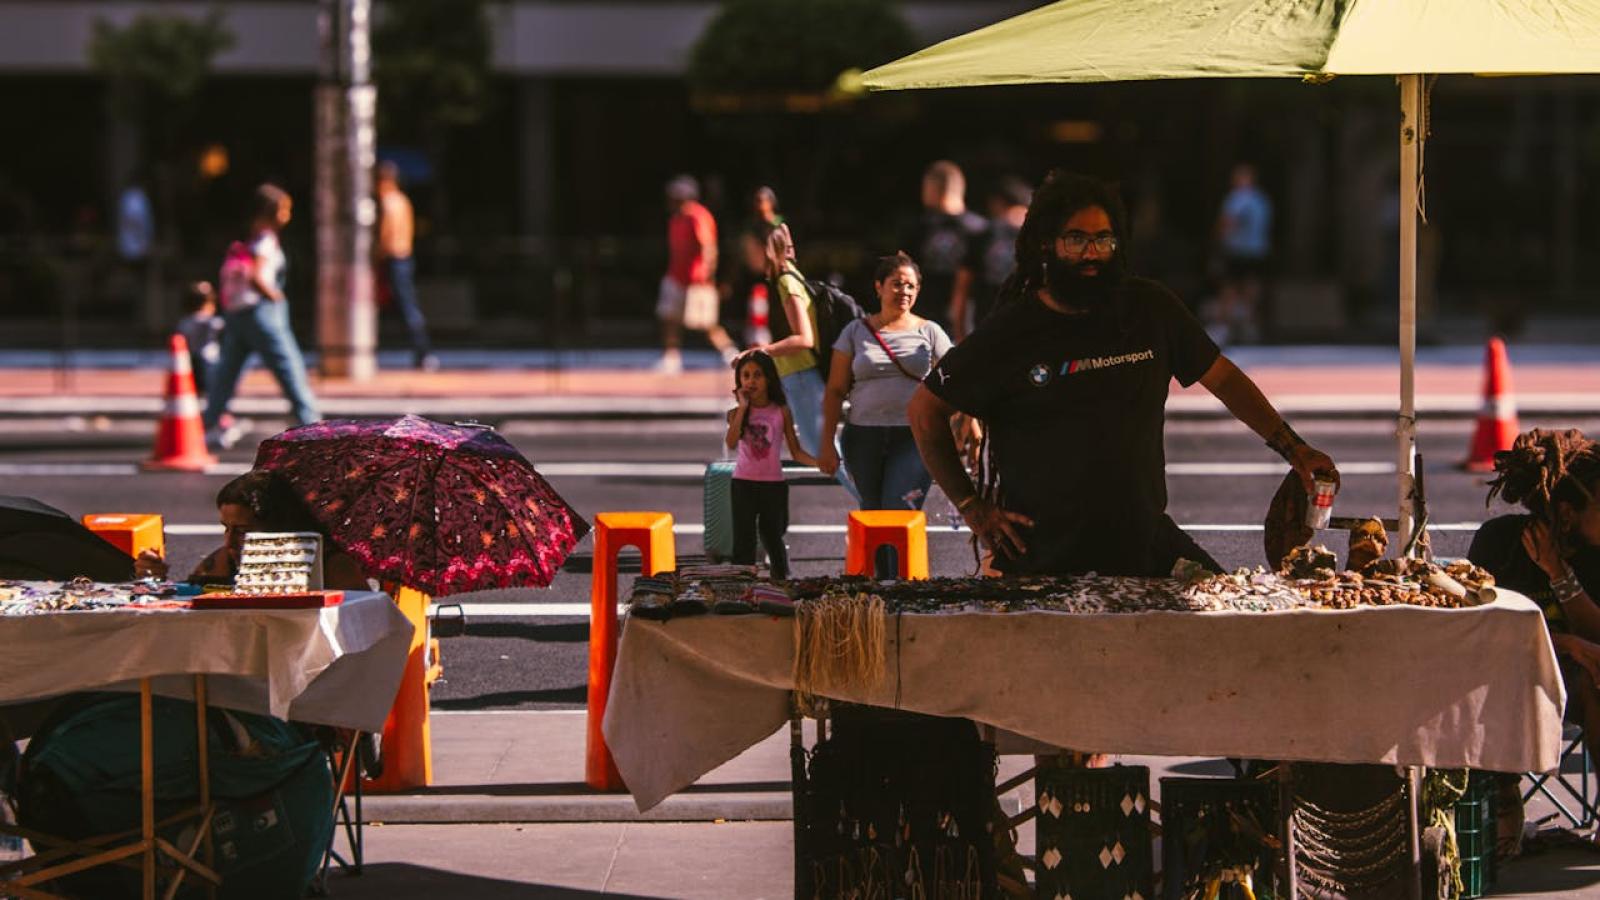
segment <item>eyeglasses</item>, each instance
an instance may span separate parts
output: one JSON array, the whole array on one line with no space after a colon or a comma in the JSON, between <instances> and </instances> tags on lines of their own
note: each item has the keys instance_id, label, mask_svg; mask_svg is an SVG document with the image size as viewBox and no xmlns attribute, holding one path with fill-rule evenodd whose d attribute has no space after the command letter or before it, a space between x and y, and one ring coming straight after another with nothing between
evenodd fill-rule
<instances>
[{"instance_id":1,"label":"eyeglasses","mask_svg":"<svg viewBox=\"0 0 1600 900\"><path fill-rule=\"evenodd\" d=\"M1069 254L1078 255L1083 254L1091 245L1102 256L1110 255L1117 249L1118 243L1117 238L1110 232L1100 232L1092 235L1083 231L1072 230L1060 235L1058 239Z\"/></svg>"}]
</instances>

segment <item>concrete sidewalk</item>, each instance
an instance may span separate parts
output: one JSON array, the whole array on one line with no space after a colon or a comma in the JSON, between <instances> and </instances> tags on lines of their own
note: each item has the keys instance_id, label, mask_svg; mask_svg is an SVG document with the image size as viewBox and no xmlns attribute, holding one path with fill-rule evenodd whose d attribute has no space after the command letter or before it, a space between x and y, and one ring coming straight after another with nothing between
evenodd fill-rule
<instances>
[{"instance_id":1,"label":"concrete sidewalk","mask_svg":"<svg viewBox=\"0 0 1600 900\"><path fill-rule=\"evenodd\" d=\"M438 417L471 416L496 420L524 417L722 416L732 381L724 365L710 352L686 354L686 371L669 377L652 371L650 351L612 351L444 354L445 369L432 373L384 367L372 381L357 383L313 380L325 416L383 416L410 412ZM165 375L160 354L132 352L74 353L73 368L54 368L51 353L0 352L0 417L76 416L153 417L160 413ZM1246 347L1229 352L1283 412L1304 415L1392 415L1398 406L1399 373L1394 351L1369 347ZM1522 413L1553 416L1582 416L1600 413L1600 348L1584 345L1556 345L1512 349L1514 398ZM1482 403L1482 349L1445 347L1420 350L1416 372L1417 407L1422 415L1459 417L1475 415ZM246 416L282 416L288 410L271 378L258 368L247 375L233 409ZM1203 388L1175 389L1168 410L1173 417L1209 417L1227 413Z\"/></svg>"},{"instance_id":2,"label":"concrete sidewalk","mask_svg":"<svg viewBox=\"0 0 1600 900\"><path fill-rule=\"evenodd\" d=\"M414 794L366 798L368 872L360 878L334 877L334 897L582 897L609 894L656 897L781 897L790 895L793 867L787 730L782 730L709 774L692 787L642 816L626 794L596 794L583 785L585 715L582 711L437 713L433 716L435 787ZM1503 867L1494 897L1572 897L1600 899L1600 850L1564 849L1522 858ZM1154 799L1159 800L1159 779L1170 774L1227 776L1231 772L1224 760L1129 757L1120 762L1149 767ZM1031 785L1024 785L1002 799L1012 812L1034 802ZM1005 756L1000 767L1002 780L1032 765L1030 756ZM1026 824L1019 832L1021 852L1033 852L1033 829ZM1549 813L1547 803L1529 806L1530 822Z\"/></svg>"}]
</instances>

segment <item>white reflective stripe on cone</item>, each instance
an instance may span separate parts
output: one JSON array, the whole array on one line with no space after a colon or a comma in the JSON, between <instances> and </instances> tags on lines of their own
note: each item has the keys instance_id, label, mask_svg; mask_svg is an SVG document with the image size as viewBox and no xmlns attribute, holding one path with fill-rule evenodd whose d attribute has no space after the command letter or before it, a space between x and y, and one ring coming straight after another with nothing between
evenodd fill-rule
<instances>
[{"instance_id":1,"label":"white reflective stripe on cone","mask_svg":"<svg viewBox=\"0 0 1600 900\"><path fill-rule=\"evenodd\" d=\"M1482 416L1502 420L1508 420L1518 417L1513 397L1503 394L1490 398L1486 398L1480 413Z\"/></svg>"},{"instance_id":2,"label":"white reflective stripe on cone","mask_svg":"<svg viewBox=\"0 0 1600 900\"><path fill-rule=\"evenodd\" d=\"M187 352L175 352L173 362L172 374L181 375L192 375L192 368L190 359Z\"/></svg>"},{"instance_id":3,"label":"white reflective stripe on cone","mask_svg":"<svg viewBox=\"0 0 1600 900\"><path fill-rule=\"evenodd\" d=\"M183 395L166 398L164 405L163 418L198 418L201 413L198 399L192 392Z\"/></svg>"}]
</instances>

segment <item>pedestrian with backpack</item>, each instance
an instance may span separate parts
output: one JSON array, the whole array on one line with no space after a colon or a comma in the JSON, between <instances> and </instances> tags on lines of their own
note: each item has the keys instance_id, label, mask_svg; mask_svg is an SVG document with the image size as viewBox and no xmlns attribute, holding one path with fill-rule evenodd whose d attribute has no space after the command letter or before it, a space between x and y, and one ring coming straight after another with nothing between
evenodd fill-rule
<instances>
[{"instance_id":1,"label":"pedestrian with backpack","mask_svg":"<svg viewBox=\"0 0 1600 900\"><path fill-rule=\"evenodd\" d=\"M907 406L923 378L952 347L951 339L939 324L912 313L921 289L921 271L909 255L901 252L880 259L873 275L880 310L849 322L832 345L831 362L823 409L822 435L831 436L840 420L846 398L851 401L841 440L845 467L858 489L861 510L921 510L931 483L907 419ZM824 440L818 459L818 469L832 476L840 467L840 457L831 440ZM892 551L878 553L876 577L893 578Z\"/></svg>"},{"instance_id":2,"label":"pedestrian with backpack","mask_svg":"<svg viewBox=\"0 0 1600 900\"><path fill-rule=\"evenodd\" d=\"M225 448L233 443L219 427L251 354L259 355L289 401L296 425L321 420L307 378L302 354L290 326L285 288L287 261L278 235L292 218L292 198L283 188L265 183L255 191L253 212L247 239L230 245L219 279L219 293L225 321L220 358L215 368L204 417L208 445Z\"/></svg>"},{"instance_id":3,"label":"pedestrian with backpack","mask_svg":"<svg viewBox=\"0 0 1600 900\"><path fill-rule=\"evenodd\" d=\"M818 456L825 385L822 362L844 324L860 315L860 308L850 296L822 282L807 281L797 266L794 244L788 225L780 223L769 232L766 248L767 276L781 313L769 316L776 340L760 348L774 359L802 447L813 456ZM837 471L838 480L853 496L857 493L846 469Z\"/></svg>"}]
</instances>

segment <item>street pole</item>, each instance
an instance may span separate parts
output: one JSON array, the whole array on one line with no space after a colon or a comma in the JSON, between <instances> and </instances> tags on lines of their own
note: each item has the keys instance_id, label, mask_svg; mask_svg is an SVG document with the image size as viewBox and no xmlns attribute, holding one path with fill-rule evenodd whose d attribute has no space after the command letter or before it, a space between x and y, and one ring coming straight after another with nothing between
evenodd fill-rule
<instances>
[{"instance_id":1,"label":"street pole","mask_svg":"<svg viewBox=\"0 0 1600 900\"><path fill-rule=\"evenodd\" d=\"M1418 185L1423 141L1425 137L1423 76L1401 74L1398 78L1401 110L1400 136L1399 299L1400 396L1396 432L1397 444L1398 500L1397 537L1404 547L1409 541L1415 523L1414 481L1416 446L1415 381L1417 249L1419 220Z\"/></svg>"},{"instance_id":2,"label":"street pole","mask_svg":"<svg viewBox=\"0 0 1600 900\"><path fill-rule=\"evenodd\" d=\"M315 206L317 257L317 316L321 374L327 378L364 382L376 373L376 317L371 260L372 232L376 216L371 174L375 163L375 89L370 80L370 0L320 0L319 25L321 44L320 79L315 91Z\"/></svg>"}]
</instances>

